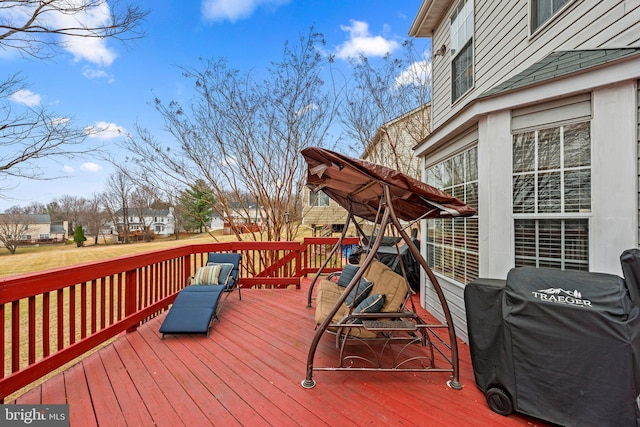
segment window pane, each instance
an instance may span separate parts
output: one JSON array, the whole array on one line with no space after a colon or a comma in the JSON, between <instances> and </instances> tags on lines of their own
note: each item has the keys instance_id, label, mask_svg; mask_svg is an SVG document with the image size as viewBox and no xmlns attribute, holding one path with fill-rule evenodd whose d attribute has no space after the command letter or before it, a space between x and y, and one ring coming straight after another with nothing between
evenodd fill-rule
<instances>
[{"instance_id":1,"label":"window pane","mask_svg":"<svg viewBox=\"0 0 640 427\"><path fill-rule=\"evenodd\" d=\"M535 220L516 220L514 229L515 231L515 252L516 260L520 260L533 259L535 264L535 260L537 256L536 245L536 225ZM527 266L531 264L523 264Z\"/></svg>"},{"instance_id":2,"label":"window pane","mask_svg":"<svg viewBox=\"0 0 640 427\"><path fill-rule=\"evenodd\" d=\"M548 20L570 0L531 0L532 9L531 10L531 22L532 32L534 31Z\"/></svg>"},{"instance_id":3,"label":"window pane","mask_svg":"<svg viewBox=\"0 0 640 427\"><path fill-rule=\"evenodd\" d=\"M560 181L560 173L556 172L551 173L538 174L538 212L542 213L561 212Z\"/></svg>"},{"instance_id":4,"label":"window pane","mask_svg":"<svg viewBox=\"0 0 640 427\"><path fill-rule=\"evenodd\" d=\"M476 181L465 186L465 195L464 202L468 205L472 207L478 212L478 185Z\"/></svg>"},{"instance_id":5,"label":"window pane","mask_svg":"<svg viewBox=\"0 0 640 427\"><path fill-rule=\"evenodd\" d=\"M468 150L465 154L466 176L468 181L473 181L478 179L477 151L477 147L472 149Z\"/></svg>"},{"instance_id":6,"label":"window pane","mask_svg":"<svg viewBox=\"0 0 640 427\"><path fill-rule=\"evenodd\" d=\"M571 167L590 166L590 127L588 122L577 124L564 126L564 167Z\"/></svg>"},{"instance_id":7,"label":"window pane","mask_svg":"<svg viewBox=\"0 0 640 427\"><path fill-rule=\"evenodd\" d=\"M562 235L561 220L538 220L538 252L541 259L547 258L560 259L562 258Z\"/></svg>"},{"instance_id":8,"label":"window pane","mask_svg":"<svg viewBox=\"0 0 640 427\"><path fill-rule=\"evenodd\" d=\"M513 171L516 172L535 171L535 132L525 132L527 133L516 134L513 138Z\"/></svg>"},{"instance_id":9,"label":"window pane","mask_svg":"<svg viewBox=\"0 0 640 427\"><path fill-rule=\"evenodd\" d=\"M588 236L588 219L547 219L543 220L527 219L518 219L514 221L515 237L515 266L533 266L564 269L588 270L589 241Z\"/></svg>"},{"instance_id":10,"label":"window pane","mask_svg":"<svg viewBox=\"0 0 640 427\"><path fill-rule=\"evenodd\" d=\"M565 171L565 212L589 212L591 207L590 202L590 170L577 170L573 171Z\"/></svg>"},{"instance_id":11,"label":"window pane","mask_svg":"<svg viewBox=\"0 0 640 427\"><path fill-rule=\"evenodd\" d=\"M528 175L521 175L513 177L513 213L531 213L535 212L535 177L532 173Z\"/></svg>"},{"instance_id":12,"label":"window pane","mask_svg":"<svg viewBox=\"0 0 640 427\"><path fill-rule=\"evenodd\" d=\"M457 100L473 86L473 40L471 39L461 50L457 56L452 62L452 96L453 102Z\"/></svg>"},{"instance_id":13,"label":"window pane","mask_svg":"<svg viewBox=\"0 0 640 427\"><path fill-rule=\"evenodd\" d=\"M538 147L538 169L541 170L556 169L560 168L560 128L554 128L539 131L538 140L539 138Z\"/></svg>"}]
</instances>

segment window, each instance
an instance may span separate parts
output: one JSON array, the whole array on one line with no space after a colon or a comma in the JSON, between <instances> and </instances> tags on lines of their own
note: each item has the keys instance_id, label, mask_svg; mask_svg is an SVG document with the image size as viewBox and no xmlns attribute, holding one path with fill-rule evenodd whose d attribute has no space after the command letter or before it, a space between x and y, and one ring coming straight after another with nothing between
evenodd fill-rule
<instances>
[{"instance_id":1,"label":"window","mask_svg":"<svg viewBox=\"0 0 640 427\"><path fill-rule=\"evenodd\" d=\"M309 206L314 207L325 207L329 206L330 202L329 197L325 193L321 191L315 192L310 189L309 198Z\"/></svg>"},{"instance_id":2,"label":"window","mask_svg":"<svg viewBox=\"0 0 640 427\"><path fill-rule=\"evenodd\" d=\"M588 270L589 235L588 216L591 210L590 121L513 134L513 211L515 218L515 266L525 265L566 269Z\"/></svg>"},{"instance_id":3,"label":"window","mask_svg":"<svg viewBox=\"0 0 640 427\"><path fill-rule=\"evenodd\" d=\"M568 3L572 0L531 0L531 33L533 33Z\"/></svg>"},{"instance_id":4,"label":"window","mask_svg":"<svg viewBox=\"0 0 640 427\"><path fill-rule=\"evenodd\" d=\"M461 0L451 18L450 35L450 49L452 57L452 102L456 101L473 86L474 81L473 68L473 27L474 21L473 4L473 0Z\"/></svg>"},{"instance_id":5,"label":"window","mask_svg":"<svg viewBox=\"0 0 640 427\"><path fill-rule=\"evenodd\" d=\"M48 239L50 238L50 234L40 234L39 237L39 239L43 240L44 239Z\"/></svg>"},{"instance_id":6,"label":"window","mask_svg":"<svg viewBox=\"0 0 640 427\"><path fill-rule=\"evenodd\" d=\"M434 271L465 284L478 277L478 218L475 216L470 218L438 219L431 219L427 221L427 261ZM478 208L478 181L477 146L427 169L427 183L451 194L476 209Z\"/></svg>"}]
</instances>

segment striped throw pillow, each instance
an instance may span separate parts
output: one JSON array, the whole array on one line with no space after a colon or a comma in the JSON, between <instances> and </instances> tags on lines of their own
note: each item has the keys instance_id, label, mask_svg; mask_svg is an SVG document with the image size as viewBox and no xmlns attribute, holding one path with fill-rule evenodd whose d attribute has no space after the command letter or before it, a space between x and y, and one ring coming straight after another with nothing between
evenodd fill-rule
<instances>
[{"instance_id":1,"label":"striped throw pillow","mask_svg":"<svg viewBox=\"0 0 640 427\"><path fill-rule=\"evenodd\" d=\"M197 271L191 284L196 285L218 285L218 280L222 267L221 265L213 265L211 266L200 267Z\"/></svg>"}]
</instances>

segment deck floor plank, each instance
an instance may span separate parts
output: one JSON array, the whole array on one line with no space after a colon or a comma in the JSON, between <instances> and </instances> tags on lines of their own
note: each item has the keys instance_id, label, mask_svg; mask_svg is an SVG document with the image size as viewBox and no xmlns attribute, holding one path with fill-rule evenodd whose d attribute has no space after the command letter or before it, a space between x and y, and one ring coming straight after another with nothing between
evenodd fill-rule
<instances>
[{"instance_id":1,"label":"deck floor plank","mask_svg":"<svg viewBox=\"0 0 640 427\"><path fill-rule=\"evenodd\" d=\"M192 420L205 420L204 415L200 409L175 377L176 373L185 368L179 359L173 358L167 365L158 356L158 352L163 348L151 348L138 331L126 335L131 347L131 354L121 356L129 361L127 368L138 387L142 400L150 409L151 414L157 425L175 426L180 425L193 426ZM119 349L123 352L127 349Z\"/></svg>"},{"instance_id":2,"label":"deck floor plank","mask_svg":"<svg viewBox=\"0 0 640 427\"><path fill-rule=\"evenodd\" d=\"M154 424L154 420L150 413L144 400L133 382L128 370L134 371L125 367L116 349L116 346L121 347L130 345L126 340L118 340L117 345L115 342L105 347L100 353L101 358L110 383L122 412L127 415L125 417L128 425L137 425L141 426Z\"/></svg>"},{"instance_id":3,"label":"deck floor plank","mask_svg":"<svg viewBox=\"0 0 640 427\"><path fill-rule=\"evenodd\" d=\"M46 402L52 404L66 404L67 399L66 397L65 380L64 375L56 375L42 384L41 391L41 402Z\"/></svg>"},{"instance_id":4,"label":"deck floor plank","mask_svg":"<svg viewBox=\"0 0 640 427\"><path fill-rule=\"evenodd\" d=\"M66 370L62 376L64 375L66 402L69 406L69 413L71 425L84 426L88 427L97 426L97 422L95 413L93 409L92 397L89 390L86 377L84 371L84 361L73 366ZM46 400L42 403L48 403Z\"/></svg>"},{"instance_id":5,"label":"deck floor plank","mask_svg":"<svg viewBox=\"0 0 640 427\"><path fill-rule=\"evenodd\" d=\"M83 360L84 370L95 414L99 424L105 423L100 420L109 420L109 424L114 427L127 425L125 414L120 406L116 395L108 376L99 351L89 356ZM73 417L71 419L72 425L74 422Z\"/></svg>"},{"instance_id":6,"label":"deck floor plank","mask_svg":"<svg viewBox=\"0 0 640 427\"><path fill-rule=\"evenodd\" d=\"M229 297L209 336L168 336L163 341L158 331L165 314L153 319L70 368L17 399L15 403L70 403L71 425L93 426L148 425L291 426L366 425L495 426L547 426L544 422L519 414L503 417L487 408L483 393L475 386L468 345L460 343L460 379L464 386L462 390L453 390L445 384L451 373L359 372L316 371L313 375L318 384L312 389L304 389L299 383L305 378L308 350L314 335L314 309L306 307L307 289L311 280L307 279L300 290L243 289L241 301L236 294ZM314 366L332 366L338 357L334 336L326 334L319 343ZM408 349L409 354L423 350L419 345Z\"/></svg>"},{"instance_id":7,"label":"deck floor plank","mask_svg":"<svg viewBox=\"0 0 640 427\"><path fill-rule=\"evenodd\" d=\"M197 402L202 411L206 411L209 422L219 425L241 425L251 422L262 421L259 413L249 404L231 387L220 378L218 371L227 369L224 363L214 367L208 365L194 355L194 348L198 348L198 343L204 341L210 341L208 337L195 335L191 336L168 336L162 341L158 329L161 323L157 323L156 328L148 328L143 331L143 337L149 346L157 350L163 349L163 353L158 353L163 363L179 363L183 366L178 370L174 367L166 370L173 374L189 396Z\"/></svg>"}]
</instances>

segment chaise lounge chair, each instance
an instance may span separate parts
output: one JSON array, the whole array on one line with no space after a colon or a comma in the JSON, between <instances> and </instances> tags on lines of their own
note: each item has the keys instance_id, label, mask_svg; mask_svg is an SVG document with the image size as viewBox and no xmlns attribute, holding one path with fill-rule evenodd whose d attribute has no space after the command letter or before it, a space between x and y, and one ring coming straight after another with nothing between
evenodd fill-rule
<instances>
[{"instance_id":1,"label":"chaise lounge chair","mask_svg":"<svg viewBox=\"0 0 640 427\"><path fill-rule=\"evenodd\" d=\"M238 277L241 259L241 254L233 253L209 253L206 266L199 268L195 275L188 279L187 286L180 291L159 330L163 339L166 334L204 334L209 335L210 327L214 320L218 319L218 315L226 299L235 288L241 298L240 288L238 284ZM221 299L224 293L226 298Z\"/></svg>"}]
</instances>

